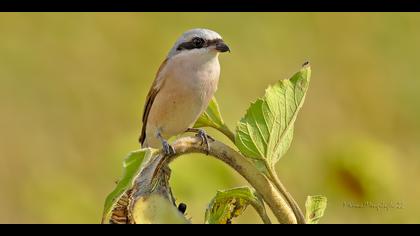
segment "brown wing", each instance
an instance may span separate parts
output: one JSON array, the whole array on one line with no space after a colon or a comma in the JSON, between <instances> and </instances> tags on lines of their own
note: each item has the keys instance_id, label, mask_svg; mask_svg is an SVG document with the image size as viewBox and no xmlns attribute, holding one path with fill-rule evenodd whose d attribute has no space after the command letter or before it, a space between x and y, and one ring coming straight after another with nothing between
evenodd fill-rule
<instances>
[{"instance_id":1,"label":"brown wing","mask_svg":"<svg viewBox=\"0 0 420 236\"><path fill-rule=\"evenodd\" d=\"M163 76L159 76L160 73L166 64L168 59L165 59L162 63L155 77L155 79L148 93L146 98L146 102L144 107L142 121L143 123L141 133L139 140L142 146L146 137L146 129L148 117L150 111L156 96L162 87L164 82Z\"/></svg>"}]
</instances>

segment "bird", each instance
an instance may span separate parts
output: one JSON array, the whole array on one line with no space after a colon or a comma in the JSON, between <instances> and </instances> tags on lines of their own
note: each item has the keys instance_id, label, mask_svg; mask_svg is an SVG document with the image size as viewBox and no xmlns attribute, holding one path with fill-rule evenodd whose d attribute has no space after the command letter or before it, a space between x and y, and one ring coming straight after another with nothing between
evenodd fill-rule
<instances>
[{"instance_id":1,"label":"bird","mask_svg":"<svg viewBox=\"0 0 420 236\"><path fill-rule=\"evenodd\" d=\"M197 134L207 146L207 153L209 149L208 137L206 133L203 129L194 129L193 126L199 117L206 109L209 103L217 89L220 73L220 66L218 57L220 53L230 52L230 48L218 33L208 29L200 28L196 28L184 32L176 41L157 71L153 82L146 97L142 119L143 123L139 140L142 148L151 148L162 149L166 155L171 155L175 154L175 150L168 142L169 138L188 132L196 132Z\"/></svg>"}]
</instances>

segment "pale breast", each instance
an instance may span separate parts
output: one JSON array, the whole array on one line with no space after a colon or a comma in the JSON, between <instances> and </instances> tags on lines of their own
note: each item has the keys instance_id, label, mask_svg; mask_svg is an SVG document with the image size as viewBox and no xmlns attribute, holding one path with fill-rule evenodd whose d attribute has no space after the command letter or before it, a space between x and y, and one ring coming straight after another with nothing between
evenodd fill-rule
<instances>
[{"instance_id":1,"label":"pale breast","mask_svg":"<svg viewBox=\"0 0 420 236\"><path fill-rule=\"evenodd\" d=\"M167 139L171 137L182 133L188 128L192 126L207 106L217 88L220 71L220 67L217 55L212 58L203 58L181 57L168 63L165 72L162 76L166 76L164 84L156 97L150 112L146 132L155 136L156 130L160 130L163 137Z\"/></svg>"}]
</instances>

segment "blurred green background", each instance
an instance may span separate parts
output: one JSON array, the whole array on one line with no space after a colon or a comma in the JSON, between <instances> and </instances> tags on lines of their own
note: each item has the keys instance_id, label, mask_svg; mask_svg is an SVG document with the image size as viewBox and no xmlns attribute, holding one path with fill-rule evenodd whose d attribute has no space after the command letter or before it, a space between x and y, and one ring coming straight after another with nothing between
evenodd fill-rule
<instances>
[{"instance_id":1,"label":"blurred green background","mask_svg":"<svg viewBox=\"0 0 420 236\"><path fill-rule=\"evenodd\" d=\"M128 152L138 148L137 140L141 126L141 116L144 100L158 67L179 35L187 29L199 27L209 28L221 33L233 52L219 56L222 69L217 97L226 123L233 129L251 102L263 94L267 86L296 72L304 61L309 60L312 66L312 78L305 104L296 122L294 140L288 153L278 164L278 175L302 207L307 195L322 194L328 197L328 209L319 223L420 223L420 190L418 182L420 178L420 80L417 75L420 61L420 14L416 13L0 13L0 223L100 223L104 198L113 188L122 171L122 161ZM218 190L247 184L244 180L222 163L207 157L191 156L179 159L172 164L173 174L171 180L175 197L188 205L187 214L196 223L203 223L205 207ZM344 204L364 202L394 204L402 204L403 209L350 208ZM251 207L233 223L262 223ZM228 141L211 129L212 136Z\"/></svg>"}]
</instances>

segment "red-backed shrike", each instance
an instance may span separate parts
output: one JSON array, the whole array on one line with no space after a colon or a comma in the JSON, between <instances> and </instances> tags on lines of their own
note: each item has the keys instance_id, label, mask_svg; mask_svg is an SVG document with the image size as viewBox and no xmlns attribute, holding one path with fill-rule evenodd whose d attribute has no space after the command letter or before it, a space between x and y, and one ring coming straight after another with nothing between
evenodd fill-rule
<instances>
[{"instance_id":1,"label":"red-backed shrike","mask_svg":"<svg viewBox=\"0 0 420 236\"><path fill-rule=\"evenodd\" d=\"M143 147L149 147L158 148L162 146L165 153L169 155L175 153L173 148L168 144L167 139L190 130L200 115L205 111L217 88L220 72L220 65L218 59L219 53L230 51L229 47L226 45L219 34L213 31L206 29L192 29L184 33L176 42L157 72L156 77L147 95L143 115L143 124L140 138L138 139ZM207 137L203 130L197 130L199 135L208 146Z\"/></svg>"}]
</instances>

